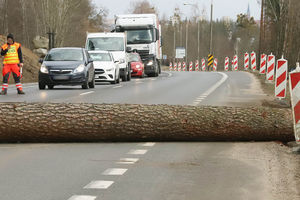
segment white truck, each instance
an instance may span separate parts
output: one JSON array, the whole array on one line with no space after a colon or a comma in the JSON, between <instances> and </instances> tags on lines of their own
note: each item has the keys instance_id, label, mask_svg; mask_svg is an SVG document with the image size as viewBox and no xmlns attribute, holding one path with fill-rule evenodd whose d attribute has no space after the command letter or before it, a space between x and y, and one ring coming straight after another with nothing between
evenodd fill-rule
<instances>
[{"instance_id":1,"label":"white truck","mask_svg":"<svg viewBox=\"0 0 300 200\"><path fill-rule=\"evenodd\" d=\"M161 67L160 67L162 56L161 39L162 41L161 34L161 27L157 15L153 14L130 14L126 15L115 15L115 32L125 32L127 36L127 47L129 47L130 51L139 53L145 66L145 73L149 76L158 76L159 73L161 73Z\"/></svg>"},{"instance_id":2,"label":"white truck","mask_svg":"<svg viewBox=\"0 0 300 200\"><path fill-rule=\"evenodd\" d=\"M87 33L86 45L86 49L90 52L93 51L107 51L111 52L114 58L114 60L118 61L118 63L120 70L120 76L122 79L122 81L130 81L131 79L131 71L130 66L128 63L128 59L126 50L127 46L126 38L125 33Z\"/></svg>"}]
</instances>

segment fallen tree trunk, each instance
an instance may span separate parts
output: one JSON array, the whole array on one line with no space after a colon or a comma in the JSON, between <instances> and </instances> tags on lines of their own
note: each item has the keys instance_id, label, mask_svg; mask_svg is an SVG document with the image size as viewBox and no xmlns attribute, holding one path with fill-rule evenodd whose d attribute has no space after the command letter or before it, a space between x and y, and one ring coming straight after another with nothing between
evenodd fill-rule
<instances>
[{"instance_id":1,"label":"fallen tree trunk","mask_svg":"<svg viewBox=\"0 0 300 200\"><path fill-rule=\"evenodd\" d=\"M271 140L290 141L294 140L292 118L291 112L287 109L263 108L203 107L181 106L156 105L84 104L70 104L6 103L0 105L0 142L86 142L109 141L224 141L267 141Z\"/></svg>"}]
</instances>

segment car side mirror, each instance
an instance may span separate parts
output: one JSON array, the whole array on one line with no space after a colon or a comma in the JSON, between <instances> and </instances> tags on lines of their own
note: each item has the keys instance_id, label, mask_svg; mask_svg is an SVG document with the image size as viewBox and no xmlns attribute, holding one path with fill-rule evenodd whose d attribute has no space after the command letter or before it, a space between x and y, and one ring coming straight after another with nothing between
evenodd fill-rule
<instances>
[{"instance_id":1,"label":"car side mirror","mask_svg":"<svg viewBox=\"0 0 300 200\"><path fill-rule=\"evenodd\" d=\"M114 63L118 63L121 62L117 60L115 61L114 62Z\"/></svg>"},{"instance_id":2,"label":"car side mirror","mask_svg":"<svg viewBox=\"0 0 300 200\"><path fill-rule=\"evenodd\" d=\"M41 64L42 64L44 60L45 59L41 58L37 61Z\"/></svg>"}]
</instances>

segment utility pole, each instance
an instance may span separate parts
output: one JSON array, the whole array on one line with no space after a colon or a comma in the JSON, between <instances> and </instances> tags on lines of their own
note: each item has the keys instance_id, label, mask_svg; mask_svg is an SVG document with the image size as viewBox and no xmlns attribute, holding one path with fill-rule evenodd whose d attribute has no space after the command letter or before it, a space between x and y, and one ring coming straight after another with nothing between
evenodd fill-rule
<instances>
[{"instance_id":1,"label":"utility pole","mask_svg":"<svg viewBox=\"0 0 300 200\"><path fill-rule=\"evenodd\" d=\"M186 59L186 66L188 63L188 20L186 17L186 56L185 61Z\"/></svg>"},{"instance_id":2,"label":"utility pole","mask_svg":"<svg viewBox=\"0 0 300 200\"><path fill-rule=\"evenodd\" d=\"M264 29L264 4L265 0L261 0L261 14L260 29L260 33L259 48L259 58L260 60L260 56L262 52L263 41Z\"/></svg>"},{"instance_id":3,"label":"utility pole","mask_svg":"<svg viewBox=\"0 0 300 200\"><path fill-rule=\"evenodd\" d=\"M210 24L210 52L211 56L213 52L212 53L213 49L212 51L212 46L213 32L213 23L212 25L213 19L213 0L211 0L211 9Z\"/></svg>"}]
</instances>

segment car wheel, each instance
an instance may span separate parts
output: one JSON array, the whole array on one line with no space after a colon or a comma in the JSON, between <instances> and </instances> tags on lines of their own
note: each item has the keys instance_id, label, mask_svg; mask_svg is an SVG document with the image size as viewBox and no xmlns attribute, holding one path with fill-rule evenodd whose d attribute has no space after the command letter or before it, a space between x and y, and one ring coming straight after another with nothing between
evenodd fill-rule
<instances>
[{"instance_id":1,"label":"car wheel","mask_svg":"<svg viewBox=\"0 0 300 200\"><path fill-rule=\"evenodd\" d=\"M129 70L128 75L128 81L131 81L131 70Z\"/></svg>"},{"instance_id":2,"label":"car wheel","mask_svg":"<svg viewBox=\"0 0 300 200\"><path fill-rule=\"evenodd\" d=\"M88 84L89 86L89 88L95 88L95 77L93 77L92 81Z\"/></svg>"},{"instance_id":3,"label":"car wheel","mask_svg":"<svg viewBox=\"0 0 300 200\"><path fill-rule=\"evenodd\" d=\"M122 81L125 82L129 81L128 80L128 76L127 75L128 71L126 71L124 76L122 77Z\"/></svg>"},{"instance_id":4,"label":"car wheel","mask_svg":"<svg viewBox=\"0 0 300 200\"><path fill-rule=\"evenodd\" d=\"M86 80L82 85L82 89L88 89L89 84L88 81L88 75L86 79Z\"/></svg>"},{"instance_id":5,"label":"car wheel","mask_svg":"<svg viewBox=\"0 0 300 200\"><path fill-rule=\"evenodd\" d=\"M46 86L46 85L40 82L39 83L39 89L41 90L45 90Z\"/></svg>"},{"instance_id":6,"label":"car wheel","mask_svg":"<svg viewBox=\"0 0 300 200\"><path fill-rule=\"evenodd\" d=\"M54 89L54 85L48 85L48 89Z\"/></svg>"}]
</instances>

